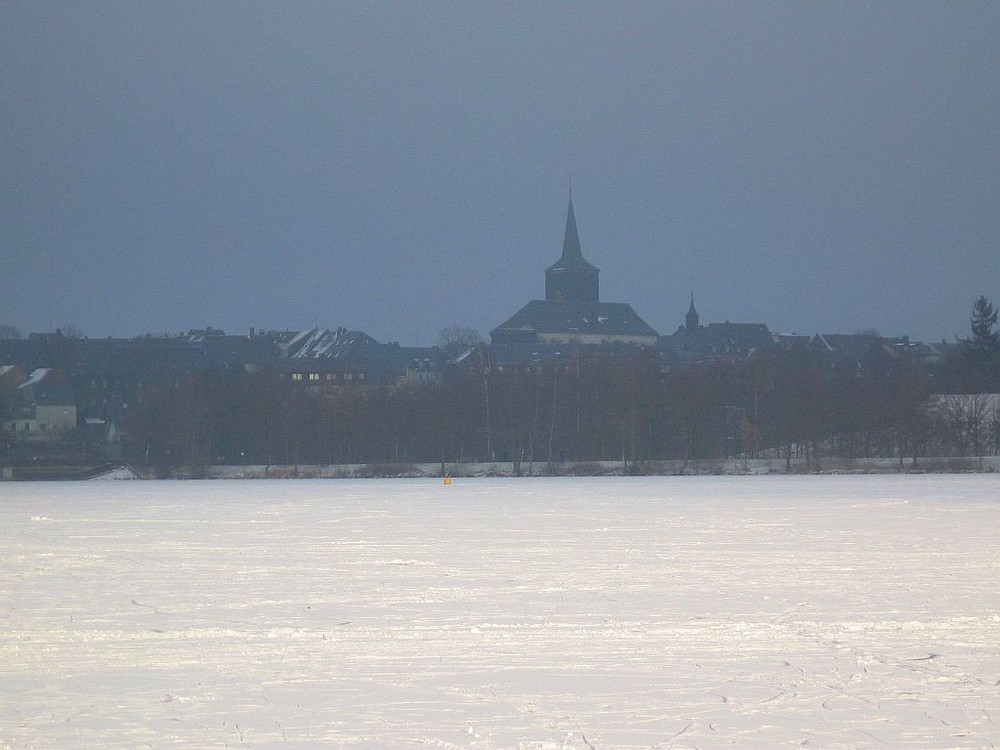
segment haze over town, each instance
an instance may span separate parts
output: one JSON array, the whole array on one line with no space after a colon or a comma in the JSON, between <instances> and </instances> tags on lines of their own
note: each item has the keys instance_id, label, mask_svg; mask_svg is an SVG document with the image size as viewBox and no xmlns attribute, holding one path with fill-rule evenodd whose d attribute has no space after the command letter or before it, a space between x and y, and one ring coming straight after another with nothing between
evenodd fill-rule
<instances>
[{"instance_id":1,"label":"haze over town","mask_svg":"<svg viewBox=\"0 0 1000 750\"><path fill-rule=\"evenodd\" d=\"M542 290L538 272L559 256L570 176L584 254L603 271L602 300L627 302L659 333L679 326L693 291L703 319L760 322L783 332L878 330L930 341L967 334L971 300L1000 289L997 35L1000 13L995 2L800 5L795 3L403 5L14 2L0 10L0 88L6 120L0 150L6 180L0 208L0 321L30 333L72 324L91 336L123 336L212 325L235 333L257 328L351 327L381 339L429 346L443 327L463 324L485 333Z\"/></svg>"}]
</instances>

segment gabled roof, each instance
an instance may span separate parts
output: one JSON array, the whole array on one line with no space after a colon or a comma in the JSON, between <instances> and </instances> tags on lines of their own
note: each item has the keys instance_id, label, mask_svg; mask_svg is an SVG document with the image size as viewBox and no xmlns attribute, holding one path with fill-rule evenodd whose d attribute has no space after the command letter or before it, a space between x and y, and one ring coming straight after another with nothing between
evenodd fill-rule
<instances>
[{"instance_id":1,"label":"gabled roof","mask_svg":"<svg viewBox=\"0 0 1000 750\"><path fill-rule=\"evenodd\" d=\"M345 328L339 328L334 331L326 329L316 328L301 332L285 345L286 356L290 358L333 358L343 356L360 347L379 345L378 341L362 331L351 331Z\"/></svg>"},{"instance_id":2,"label":"gabled roof","mask_svg":"<svg viewBox=\"0 0 1000 750\"><path fill-rule=\"evenodd\" d=\"M779 333L771 333L771 341L775 346L786 349L807 347L811 344L812 339L809 335L793 333Z\"/></svg>"},{"instance_id":3,"label":"gabled roof","mask_svg":"<svg viewBox=\"0 0 1000 750\"><path fill-rule=\"evenodd\" d=\"M36 368L25 381L18 386L18 391L23 391L29 400L36 405L45 405L54 406L75 405L75 399L73 391L63 374L50 368Z\"/></svg>"},{"instance_id":4,"label":"gabled roof","mask_svg":"<svg viewBox=\"0 0 1000 750\"><path fill-rule=\"evenodd\" d=\"M51 371L51 368L37 368L31 372L27 380L26 380L17 387L20 389L30 388L40 383L47 378Z\"/></svg>"},{"instance_id":5,"label":"gabled roof","mask_svg":"<svg viewBox=\"0 0 1000 750\"><path fill-rule=\"evenodd\" d=\"M33 389L33 397L36 405L49 406L74 406L76 403L75 395L71 387L68 383L59 383Z\"/></svg>"},{"instance_id":6,"label":"gabled roof","mask_svg":"<svg viewBox=\"0 0 1000 750\"><path fill-rule=\"evenodd\" d=\"M580 335L657 336L656 332L638 316L629 304L570 301L551 301L533 300L491 332L491 336L515 335L529 333Z\"/></svg>"},{"instance_id":7,"label":"gabled roof","mask_svg":"<svg viewBox=\"0 0 1000 750\"><path fill-rule=\"evenodd\" d=\"M816 334L813 343L826 366L842 371L855 372L874 367L882 369L893 368L901 365L903 352L898 348L893 347L889 341L876 334Z\"/></svg>"},{"instance_id":8,"label":"gabled roof","mask_svg":"<svg viewBox=\"0 0 1000 750\"><path fill-rule=\"evenodd\" d=\"M861 353L869 351L880 346L882 341L880 336L873 334L816 334L814 341L821 350L845 353Z\"/></svg>"},{"instance_id":9,"label":"gabled roof","mask_svg":"<svg viewBox=\"0 0 1000 750\"><path fill-rule=\"evenodd\" d=\"M439 366L445 357L439 348L401 347L395 343L381 343L366 333L340 328L333 330L314 328L299 333L284 345L286 357L267 364L273 371L281 373L319 373L364 372L367 384L391 384L404 376L408 367L432 370Z\"/></svg>"},{"instance_id":10,"label":"gabled roof","mask_svg":"<svg viewBox=\"0 0 1000 750\"><path fill-rule=\"evenodd\" d=\"M687 356L708 357L718 357L738 355L743 357L766 348L772 344L772 335L765 324L755 323L713 323L693 329L682 327L672 334L661 338L660 345Z\"/></svg>"},{"instance_id":11,"label":"gabled roof","mask_svg":"<svg viewBox=\"0 0 1000 750\"><path fill-rule=\"evenodd\" d=\"M0 364L16 364L28 371L40 367L51 366L51 359L47 350L45 339L34 334L26 339L0 339Z\"/></svg>"}]
</instances>

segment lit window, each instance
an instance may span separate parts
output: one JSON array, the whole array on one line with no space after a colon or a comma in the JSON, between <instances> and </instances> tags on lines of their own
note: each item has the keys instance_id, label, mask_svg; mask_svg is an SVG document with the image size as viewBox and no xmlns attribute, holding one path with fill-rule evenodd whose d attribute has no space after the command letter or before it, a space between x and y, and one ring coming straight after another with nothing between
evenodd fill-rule
<instances>
[{"instance_id":1,"label":"lit window","mask_svg":"<svg viewBox=\"0 0 1000 750\"><path fill-rule=\"evenodd\" d=\"M300 381L304 378L303 377L301 373L293 373L291 377L293 381Z\"/></svg>"},{"instance_id":2,"label":"lit window","mask_svg":"<svg viewBox=\"0 0 1000 750\"><path fill-rule=\"evenodd\" d=\"M309 376L309 380L312 381L317 381L321 378L320 377L319 373L310 373Z\"/></svg>"}]
</instances>

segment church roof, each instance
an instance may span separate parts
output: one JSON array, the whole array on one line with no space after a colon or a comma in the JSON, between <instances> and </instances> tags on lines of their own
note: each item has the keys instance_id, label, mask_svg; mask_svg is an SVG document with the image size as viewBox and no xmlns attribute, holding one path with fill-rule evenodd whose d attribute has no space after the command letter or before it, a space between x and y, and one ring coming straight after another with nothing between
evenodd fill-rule
<instances>
[{"instance_id":1,"label":"church roof","mask_svg":"<svg viewBox=\"0 0 1000 750\"><path fill-rule=\"evenodd\" d=\"M575 217L572 199L570 195L562 254L560 258L546 270L551 271L563 271L568 270L581 271L598 271L598 269L583 258Z\"/></svg>"},{"instance_id":2,"label":"church roof","mask_svg":"<svg viewBox=\"0 0 1000 750\"><path fill-rule=\"evenodd\" d=\"M623 342L610 342L601 344L518 342L511 343L506 342L490 345L490 360L499 366L514 365L537 365L573 361L608 361L636 356L638 350L635 345ZM651 356L664 365L676 364L676 359L671 352L646 347L645 356Z\"/></svg>"},{"instance_id":3,"label":"church roof","mask_svg":"<svg viewBox=\"0 0 1000 750\"><path fill-rule=\"evenodd\" d=\"M738 356L742 357L767 348L773 343L772 335L765 324L724 322L726 323L713 323L693 329L682 327L672 334L660 338L660 346L675 351L682 356L713 358Z\"/></svg>"},{"instance_id":4,"label":"church roof","mask_svg":"<svg viewBox=\"0 0 1000 750\"><path fill-rule=\"evenodd\" d=\"M551 301L533 300L491 332L491 336L518 335L537 333L576 335L587 334L629 336L657 336L656 332L636 314L629 304L574 301Z\"/></svg>"}]
</instances>

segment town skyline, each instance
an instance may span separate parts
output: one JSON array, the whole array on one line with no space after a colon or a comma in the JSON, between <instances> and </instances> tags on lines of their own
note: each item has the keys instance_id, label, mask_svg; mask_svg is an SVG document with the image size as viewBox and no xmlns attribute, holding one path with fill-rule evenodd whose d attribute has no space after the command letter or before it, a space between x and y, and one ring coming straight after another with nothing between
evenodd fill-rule
<instances>
[{"instance_id":1,"label":"town skyline","mask_svg":"<svg viewBox=\"0 0 1000 750\"><path fill-rule=\"evenodd\" d=\"M273 334L277 333L292 334L318 330L335 331L340 330L366 334L378 342L398 344L409 347L432 347L437 345L443 335L459 331L465 334L476 334L485 342L490 341L490 334L497 324L481 330L458 320L424 337L409 342L389 329L385 335L380 336L365 328L333 322L319 322L309 325L277 325L264 320L261 324L239 328L215 324L220 321L196 322L170 329L155 326L149 329L111 333L87 330L72 321L64 321L59 326L49 322L39 329L28 329L7 320L0 320L0 338L28 338L34 335L46 336L59 335L73 338L96 339L120 339L124 340L151 337L165 338L190 336L205 332L235 336ZM711 319L701 314L703 304L698 296L690 293L684 308L685 314L692 304L696 304L701 327L730 324L764 326L775 336L811 337L826 335L872 335L887 339L908 339L914 342L954 344L967 341L974 299L967 300L969 312L964 318L964 330L958 330L953 336L921 337L905 332L889 332L876 324L853 330L812 329L800 325L789 330L778 330L765 320ZM660 339L685 329L686 314L678 317L674 325L663 328L652 326ZM532 299L545 298L543 293ZM975 295L989 299L989 295Z\"/></svg>"},{"instance_id":2,"label":"town skyline","mask_svg":"<svg viewBox=\"0 0 1000 750\"><path fill-rule=\"evenodd\" d=\"M458 336L466 341L492 339L494 343L511 343L523 339L523 330L531 330L530 337L542 343L554 334L558 340L574 340L580 343L622 342L636 345L675 348L686 333L707 328L696 308L694 292L690 293L688 307L684 319L676 328L655 330L636 314L629 303L600 300L599 270L583 257L570 186L562 252L556 263L545 269L544 294L535 298L513 317L484 331L460 323L443 327L431 343L403 342L390 336L390 343L416 347L440 344L443 337ZM767 336L807 337L829 335L872 335L890 339L905 339L920 343L926 340L906 334L886 334L875 325L854 331L771 331L765 321L722 321L708 321L707 326L721 336L721 328L732 326L761 329ZM127 336L105 338L178 337L201 335L243 335L241 331L227 331L221 327L207 324L203 327L177 331L146 331ZM334 326L315 325L305 327L264 325L248 327L249 336L302 333L310 331L332 331ZM88 333L70 322L64 326L26 333L88 338ZM0 338L21 338L27 334L15 325L0 322ZM353 331L370 337L368 331L356 327L336 325L336 337ZM940 339L941 344L965 341L968 337L956 334L952 342L945 338ZM553 311L561 321L556 332L551 328ZM616 330L611 336L596 329L608 325ZM606 321L609 314L613 319L607 324L597 325L597 320ZM578 303L584 305L579 311L571 306ZM554 302L556 309L547 310ZM587 333L581 326L592 329ZM563 302L571 302L569 309ZM984 294L977 299L988 299Z\"/></svg>"},{"instance_id":3,"label":"town skyline","mask_svg":"<svg viewBox=\"0 0 1000 750\"><path fill-rule=\"evenodd\" d=\"M0 321L32 333L71 325L92 336L130 336L213 325L226 330L349 326L383 339L427 346L444 326L467 325L485 334L526 300L543 298L537 271L557 259L570 175L584 253L603 273L603 298L627 303L661 335L681 324L692 292L704 321L757 321L783 333L869 330L930 341L952 340L967 330L970 300L1000 290L1000 132L1000 68L995 50L1000 10L994 3L805 6L781 1L726 5L673 3L342 6L327 4L87 4L42 0L6 5L0 32L0 86L8 119L0 145L6 180L0 213Z\"/></svg>"},{"instance_id":4,"label":"town skyline","mask_svg":"<svg viewBox=\"0 0 1000 750\"><path fill-rule=\"evenodd\" d=\"M200 335L264 335L303 333L310 331L336 331L337 336L351 332L360 333L382 343L418 347L436 346L444 338L457 335L466 340L476 339L503 343L517 340L519 327L528 326L534 333L541 309L554 302L557 306L556 317L566 317L567 309L558 310L563 301L576 300L589 309L573 311L570 317L581 314L584 325L594 324L588 317L602 318L609 313L617 319L610 323L622 332L622 325L631 332L632 338L602 334L588 343L617 340L634 344L671 348L679 345L669 341L691 331L708 328L721 329L730 325L762 329L767 336L818 337L825 335L872 335L889 339L906 339L921 343L937 344L937 339L925 339L905 333L886 333L875 325L852 331L791 329L786 331L775 330L764 321L723 320L704 320L697 310L694 291L690 293L685 315L676 327L654 329L635 313L628 302L599 300L599 270L583 258L574 211L572 192L570 187L562 254L556 263L546 269L543 294L535 296L518 314L506 321L482 330L459 321L441 328L431 341L402 341L398 336L378 337L356 326L314 324L310 326L284 326L268 324L229 330L210 322L201 327L186 328L176 331L156 329L116 336L89 333L71 321L39 331L24 331L19 326L0 320L0 339L20 338L33 335L61 335L78 338L104 338L179 337ZM568 281L568 277L553 281L553 270L560 276L566 272L566 257L582 262L583 292L576 285L582 280ZM573 323L567 318L557 336L558 340L574 340L582 344L587 337L579 327L580 321ZM948 344L967 340L969 331L968 326L963 334L956 334L950 339L942 337L939 343ZM974 303L970 303L970 322L975 318ZM979 294L976 299L989 299L985 294ZM546 341L546 334L542 334L538 341ZM627 319L620 318L621 312L623 308ZM564 290L559 288L570 283Z\"/></svg>"},{"instance_id":5,"label":"town skyline","mask_svg":"<svg viewBox=\"0 0 1000 750\"><path fill-rule=\"evenodd\" d=\"M335 331L340 329L368 334L381 343L391 342L414 347L434 347L443 333L459 329L477 334L485 341L489 340L491 330L501 321L495 321L492 326L479 328L457 319L435 331L421 332L414 340L407 340L388 326L380 336L376 331L338 321L319 321L308 325L278 324L268 321L258 321L258 325L240 326L236 317L232 317L238 326L221 325L222 321L189 321L172 329L155 325L147 329L135 330L119 327L113 332L89 330L69 319L56 324L49 320L42 327L29 329L17 324L16 318L0 320L0 338L10 338L8 332L16 332L15 338L26 338L32 335L62 335L70 337L101 339L107 338L128 339L147 337L184 337L200 331L216 331L238 336L275 332L294 333L315 330ZM965 300L968 311L951 336L923 337L904 331L888 331L874 320L871 325L849 330L810 328L805 325L794 326L788 330L780 330L765 320L743 320L732 317L711 318L701 313L702 309L710 309L698 295L691 293L684 302L683 311L672 324L665 327L652 326L660 337L669 336L685 327L685 314L692 301L697 305L701 325L738 324L763 325L774 335L804 336L809 337L828 334L847 335L875 335L886 339L907 338L915 342L955 344L967 340L974 300L981 296L993 299L989 294L978 294ZM536 300L543 298L542 294L532 298Z\"/></svg>"}]
</instances>

